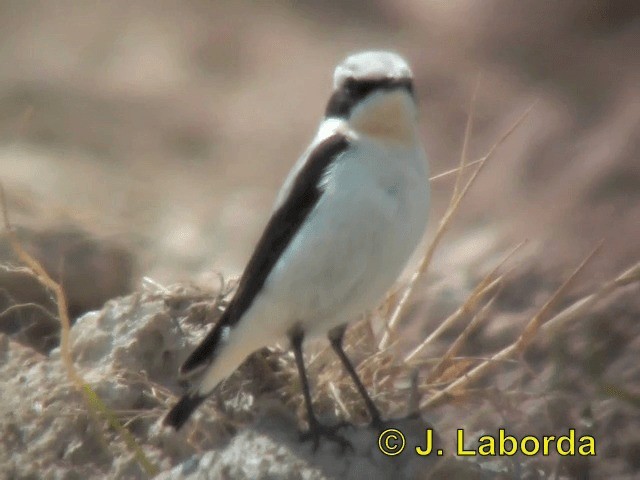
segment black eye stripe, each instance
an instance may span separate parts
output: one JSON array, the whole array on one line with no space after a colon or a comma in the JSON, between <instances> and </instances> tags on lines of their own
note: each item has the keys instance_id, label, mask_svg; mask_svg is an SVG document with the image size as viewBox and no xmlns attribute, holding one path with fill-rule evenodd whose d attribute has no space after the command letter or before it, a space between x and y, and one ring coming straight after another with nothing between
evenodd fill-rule
<instances>
[{"instance_id":1,"label":"black eye stripe","mask_svg":"<svg viewBox=\"0 0 640 480\"><path fill-rule=\"evenodd\" d=\"M363 80L348 79L343 86L348 92L361 99L365 97L373 91L378 89L383 90L388 90L398 88L407 88L412 89L412 84L410 79L401 79Z\"/></svg>"},{"instance_id":2,"label":"black eye stripe","mask_svg":"<svg viewBox=\"0 0 640 480\"><path fill-rule=\"evenodd\" d=\"M349 116L353 107L359 102L375 91L401 89L405 89L412 95L414 94L412 80L407 78L400 79L394 78L388 78L369 80L358 80L351 78L345 81L341 88L335 91L330 99L325 113L326 117L334 117L345 118Z\"/></svg>"}]
</instances>

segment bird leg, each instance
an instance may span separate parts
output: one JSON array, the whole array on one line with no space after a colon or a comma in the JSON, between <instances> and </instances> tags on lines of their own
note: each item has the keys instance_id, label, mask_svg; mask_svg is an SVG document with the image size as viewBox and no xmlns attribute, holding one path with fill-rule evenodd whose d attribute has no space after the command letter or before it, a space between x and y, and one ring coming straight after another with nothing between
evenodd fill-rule
<instances>
[{"instance_id":1,"label":"bird leg","mask_svg":"<svg viewBox=\"0 0 640 480\"><path fill-rule=\"evenodd\" d=\"M371 418L371 425L378 429L382 429L383 422L379 411L371 399L367 391L361 381L355 369L343 349L343 340L346 329L346 324L335 328L329 332L328 337L334 350L339 357L365 403L367 409Z\"/></svg>"},{"instance_id":2,"label":"bird leg","mask_svg":"<svg viewBox=\"0 0 640 480\"><path fill-rule=\"evenodd\" d=\"M304 334L301 329L297 328L290 332L289 338L294 354L303 392L307 414L309 429L301 434L301 440L306 441L310 439L313 441L313 450L317 450L321 435L338 443L342 448L351 447L349 442L336 432L344 425L330 426L323 425L319 422L313 410L311 395L302 352L302 345Z\"/></svg>"}]
</instances>

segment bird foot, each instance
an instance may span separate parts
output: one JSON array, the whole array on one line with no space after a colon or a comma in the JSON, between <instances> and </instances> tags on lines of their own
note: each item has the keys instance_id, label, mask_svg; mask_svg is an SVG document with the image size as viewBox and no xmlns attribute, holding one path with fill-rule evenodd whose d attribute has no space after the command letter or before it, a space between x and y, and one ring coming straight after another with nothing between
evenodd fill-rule
<instances>
[{"instance_id":1,"label":"bird foot","mask_svg":"<svg viewBox=\"0 0 640 480\"><path fill-rule=\"evenodd\" d=\"M308 430L300 433L300 440L303 442L311 441L313 446L313 452L317 451L322 437L339 445L342 451L349 449L353 450L353 446L345 437L338 433L339 430L349 425L347 422L341 422L335 425L324 425L317 422L311 422Z\"/></svg>"},{"instance_id":2,"label":"bird foot","mask_svg":"<svg viewBox=\"0 0 640 480\"><path fill-rule=\"evenodd\" d=\"M377 416L372 418L369 424L370 428L381 432L382 431L386 428L386 422L381 419L381 417Z\"/></svg>"}]
</instances>

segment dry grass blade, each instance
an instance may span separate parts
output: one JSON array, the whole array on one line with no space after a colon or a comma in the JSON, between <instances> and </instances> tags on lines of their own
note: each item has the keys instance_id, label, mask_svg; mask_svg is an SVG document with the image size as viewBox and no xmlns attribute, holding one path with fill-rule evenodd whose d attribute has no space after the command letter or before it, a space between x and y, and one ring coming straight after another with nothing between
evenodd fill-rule
<instances>
[{"instance_id":1,"label":"dry grass blade","mask_svg":"<svg viewBox=\"0 0 640 480\"><path fill-rule=\"evenodd\" d=\"M456 175L456 179L452 195L452 199L458 197L463 175L467 162L467 154L469 141L472 133L475 108L480 82L480 77L478 74L475 84L466 122L462 148L460 156L459 169L460 173Z\"/></svg>"},{"instance_id":2,"label":"dry grass blade","mask_svg":"<svg viewBox=\"0 0 640 480\"><path fill-rule=\"evenodd\" d=\"M461 306L438 326L427 338L404 358L404 362L410 362L421 352L452 325L456 323L460 318L472 312L481 301L490 293L495 289L502 277L496 278L497 273L502 266L521 248L526 244L525 240L514 247L482 280L474 289L462 306Z\"/></svg>"},{"instance_id":3,"label":"dry grass blade","mask_svg":"<svg viewBox=\"0 0 640 480\"><path fill-rule=\"evenodd\" d=\"M484 160L481 158L472 161L468 163L462 168L459 166L449 170L447 170L438 174L431 176L429 180L432 182L438 180L465 170L469 168L482 162Z\"/></svg>"},{"instance_id":4,"label":"dry grass blade","mask_svg":"<svg viewBox=\"0 0 640 480\"><path fill-rule=\"evenodd\" d=\"M343 418L350 418L349 410L345 404L342 398L338 389L334 383L335 382L328 382L329 389L333 398L338 406L342 413Z\"/></svg>"},{"instance_id":5,"label":"dry grass blade","mask_svg":"<svg viewBox=\"0 0 640 480\"><path fill-rule=\"evenodd\" d=\"M37 260L25 250L10 223L4 188L0 182L0 200L5 228L11 248L20 261L26 266L35 279L54 294L61 326L60 349L62 361L70 380L82 395L89 408L89 412L93 417L97 411L105 415L110 425L121 434L126 444L132 451L143 469L150 475L157 475L158 469L147 458L129 431L122 426L114 415L84 379L77 370L73 362L70 345L70 332L71 324L68 312L67 298L61 285L55 281L51 277Z\"/></svg>"},{"instance_id":6,"label":"dry grass blade","mask_svg":"<svg viewBox=\"0 0 640 480\"><path fill-rule=\"evenodd\" d=\"M434 238L430 244L418 268L412 276L408 285L405 289L393 313L388 322L388 327L379 345L380 350L388 347L397 323L401 317L415 286L417 280L426 270L432 259L434 252L442 237L448 228L451 220L458 209L461 202L469 190L488 161L493 155L499 146L503 144L506 140L527 117L535 105L533 102L525 111L499 139L492 146L486 155L482 157L477 167L461 191L457 191L455 188L448 208L440 222ZM462 155L456 183L458 186L459 179L462 175L466 159ZM466 132L471 132L469 127Z\"/></svg>"},{"instance_id":7,"label":"dry grass blade","mask_svg":"<svg viewBox=\"0 0 640 480\"><path fill-rule=\"evenodd\" d=\"M536 335L549 311L554 307L578 274L601 248L603 243L600 243L583 261L567 280L560 286L552 296L526 326L523 332L516 342L521 353L531 343Z\"/></svg>"},{"instance_id":8,"label":"dry grass blade","mask_svg":"<svg viewBox=\"0 0 640 480\"><path fill-rule=\"evenodd\" d=\"M405 362L410 363L422 352L437 338L445 331L465 316L471 314L484 299L498 287L502 280L502 275L500 277L493 279L487 284L479 283L462 305L456 309L453 313L442 322L438 326L432 333L404 358Z\"/></svg>"},{"instance_id":9,"label":"dry grass blade","mask_svg":"<svg viewBox=\"0 0 640 480\"><path fill-rule=\"evenodd\" d=\"M613 280L607 282L598 289L598 291L579 300L566 308L543 325L542 330L546 333L553 333L568 322L582 315L597 302L620 288L636 283L640 283L640 261Z\"/></svg>"},{"instance_id":10,"label":"dry grass blade","mask_svg":"<svg viewBox=\"0 0 640 480\"><path fill-rule=\"evenodd\" d=\"M467 160L467 151L469 139L471 135L473 120L473 115L479 84L479 79L478 77L473 93L470 107L468 112L459 164L451 200L444 218L440 223L435 239L431 243L428 250L419 267L413 275L409 284L406 288L388 322L385 333L379 345L381 350L388 347L395 327L413 290L416 281L425 271L440 236L444 233L444 226L448 223L447 215L451 210L454 203L458 197L460 185Z\"/></svg>"},{"instance_id":11,"label":"dry grass blade","mask_svg":"<svg viewBox=\"0 0 640 480\"><path fill-rule=\"evenodd\" d=\"M640 409L640 395L627 389L621 387L610 383L605 383L600 386L601 392L609 397L614 398L621 400L637 409Z\"/></svg>"},{"instance_id":12,"label":"dry grass blade","mask_svg":"<svg viewBox=\"0 0 640 480\"><path fill-rule=\"evenodd\" d=\"M0 319L4 317L8 316L17 311L28 309L36 310L46 317L54 320L58 321L58 318L52 313L40 304L29 302L30 303L15 304L5 309L4 311L0 312Z\"/></svg>"},{"instance_id":13,"label":"dry grass blade","mask_svg":"<svg viewBox=\"0 0 640 480\"><path fill-rule=\"evenodd\" d=\"M442 368L437 375L433 375L433 379L428 378L424 381L427 385L433 388L434 385L445 385L453 381L454 381L470 369L474 365L478 362L472 358L456 357L451 359L446 364L442 363Z\"/></svg>"},{"instance_id":14,"label":"dry grass blade","mask_svg":"<svg viewBox=\"0 0 640 480\"><path fill-rule=\"evenodd\" d=\"M459 352L471 333L477 328L477 326L487 318L490 310L500 290L500 288L473 318L467 326L460 334L453 343L447 350L440 360L426 378L429 383L438 381L443 373L451 364L453 359Z\"/></svg>"},{"instance_id":15,"label":"dry grass blade","mask_svg":"<svg viewBox=\"0 0 640 480\"><path fill-rule=\"evenodd\" d=\"M540 330L540 326L544 318L566 291L569 286L592 258L598 252L602 245L600 244L588 255L561 286L556 290L552 296L528 323L523 332L515 342L495 354L449 385L444 389L421 403L421 408L427 408L436 406L448 398L453 396L465 385L480 378L499 363L516 355L522 353L535 337L536 333Z\"/></svg>"}]
</instances>

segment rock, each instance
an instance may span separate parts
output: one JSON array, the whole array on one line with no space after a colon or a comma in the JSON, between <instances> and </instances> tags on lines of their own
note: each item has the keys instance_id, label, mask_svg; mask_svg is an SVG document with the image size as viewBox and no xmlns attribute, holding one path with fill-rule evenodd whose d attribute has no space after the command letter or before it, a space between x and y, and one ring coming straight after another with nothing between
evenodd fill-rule
<instances>
[{"instance_id":1,"label":"rock","mask_svg":"<svg viewBox=\"0 0 640 480\"><path fill-rule=\"evenodd\" d=\"M291 409L267 394L240 393L246 380L237 383L238 389L220 392L218 402L227 405L223 416L213 400L206 402L180 432L161 426L160 420L183 389L177 381L177 368L207 328L202 321L202 305L207 299L214 315L217 310L215 294L187 288L178 288L156 293L140 293L108 301L102 310L88 313L78 319L71 331L72 353L76 368L102 400L128 427L151 462L165 472L157 478L310 479L341 478L374 480L390 478L413 479L433 466L437 457L422 458L409 451L411 446L423 443L425 423L422 419L400 420L389 424L407 434L407 454L387 458L378 449L377 432L366 426L349 426L339 431L354 447L343 451L337 443L323 439L315 453L310 442L299 441L298 421ZM103 478L143 478L145 474L130 449L114 431L106 428L103 421L95 422L62 364L59 348L54 349L48 357L0 335L0 379L3 385L3 397L0 408L0 466L10 477ZM251 398L238 402L236 397L244 394Z\"/></svg>"}]
</instances>

